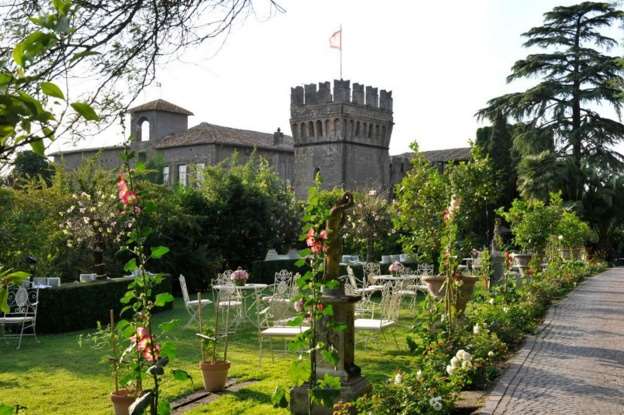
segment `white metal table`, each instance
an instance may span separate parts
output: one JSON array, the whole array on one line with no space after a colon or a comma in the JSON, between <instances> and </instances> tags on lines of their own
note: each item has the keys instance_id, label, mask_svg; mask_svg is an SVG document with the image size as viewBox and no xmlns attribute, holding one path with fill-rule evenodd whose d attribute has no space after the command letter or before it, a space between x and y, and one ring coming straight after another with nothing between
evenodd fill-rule
<instances>
[{"instance_id":1,"label":"white metal table","mask_svg":"<svg viewBox=\"0 0 624 415\"><path fill-rule=\"evenodd\" d=\"M244 285L212 285L213 290L219 290L229 288L233 288L241 293L242 305L242 312L241 319L246 319L256 326L260 325L258 319L254 319L251 312L254 306L260 303L260 295L261 291L267 288L269 284L257 283L247 283ZM245 295L252 290L253 297L250 295Z\"/></svg>"}]
</instances>

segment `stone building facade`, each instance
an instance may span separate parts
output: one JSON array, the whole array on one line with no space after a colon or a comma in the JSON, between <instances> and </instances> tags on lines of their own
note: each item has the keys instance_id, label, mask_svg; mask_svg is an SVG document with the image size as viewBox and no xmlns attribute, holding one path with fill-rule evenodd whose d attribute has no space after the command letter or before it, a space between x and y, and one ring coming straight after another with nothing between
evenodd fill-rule
<instances>
[{"instance_id":1,"label":"stone building facade","mask_svg":"<svg viewBox=\"0 0 624 415\"><path fill-rule=\"evenodd\" d=\"M208 165L216 165L237 153L239 161L243 162L254 152L267 160L282 178L293 186L297 196L304 199L317 173L321 175L324 188L340 187L350 190L373 190L390 195L392 187L402 179L410 167L411 153L389 156L389 148L393 126L393 101L392 92L344 80L334 80L333 89L329 81L291 88L290 123L292 137L282 133L279 128L272 134L215 125L204 122L189 128L188 119L192 112L161 99L129 109L132 146L141 161L155 159L162 163L162 177L166 184L187 185L191 175ZM52 153L54 160L69 170L75 169L84 159L98 155L100 164L105 168L116 169L121 165L121 146L112 146ZM424 152L425 157L438 166L447 162L469 159L469 148Z\"/></svg>"},{"instance_id":2,"label":"stone building facade","mask_svg":"<svg viewBox=\"0 0 624 415\"><path fill-rule=\"evenodd\" d=\"M389 147L393 124L392 101L391 92L355 83L352 88L349 80L335 80L332 89L329 82L299 86L291 89L291 129L294 140L294 150L295 166L294 187L298 197L305 197L308 188L313 184L315 175L320 173L325 188L340 187L351 190L368 190L387 191L389 187Z\"/></svg>"}]
</instances>

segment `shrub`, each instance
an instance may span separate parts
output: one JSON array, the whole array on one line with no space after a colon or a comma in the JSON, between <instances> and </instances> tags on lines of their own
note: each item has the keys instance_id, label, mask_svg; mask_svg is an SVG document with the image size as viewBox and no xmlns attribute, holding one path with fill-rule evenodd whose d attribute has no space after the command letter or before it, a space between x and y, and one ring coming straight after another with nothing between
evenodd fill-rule
<instances>
[{"instance_id":1,"label":"shrub","mask_svg":"<svg viewBox=\"0 0 624 415\"><path fill-rule=\"evenodd\" d=\"M97 327L97 321L106 322L109 318L109 310L113 309L118 317L123 305L119 302L126 292L131 279L125 278L91 282L92 283L69 283L57 288L39 289L39 298L37 322L37 333L60 333ZM171 277L167 276L156 290L156 294L171 291ZM165 308L172 308L170 304Z\"/></svg>"}]
</instances>

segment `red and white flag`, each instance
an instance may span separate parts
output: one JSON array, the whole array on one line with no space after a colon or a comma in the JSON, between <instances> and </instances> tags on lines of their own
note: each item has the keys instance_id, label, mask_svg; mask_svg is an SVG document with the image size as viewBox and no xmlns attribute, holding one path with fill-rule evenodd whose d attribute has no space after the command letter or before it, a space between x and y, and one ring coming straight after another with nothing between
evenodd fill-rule
<instances>
[{"instance_id":1,"label":"red and white flag","mask_svg":"<svg viewBox=\"0 0 624 415\"><path fill-rule=\"evenodd\" d=\"M330 38L329 37L329 42L330 48L342 49L342 29L340 29L332 34Z\"/></svg>"}]
</instances>

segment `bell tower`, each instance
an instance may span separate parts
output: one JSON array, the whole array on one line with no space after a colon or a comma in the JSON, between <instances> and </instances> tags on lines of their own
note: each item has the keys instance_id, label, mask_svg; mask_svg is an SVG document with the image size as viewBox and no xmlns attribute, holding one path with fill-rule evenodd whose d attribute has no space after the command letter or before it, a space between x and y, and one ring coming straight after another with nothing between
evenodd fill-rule
<instances>
[{"instance_id":1,"label":"bell tower","mask_svg":"<svg viewBox=\"0 0 624 415\"><path fill-rule=\"evenodd\" d=\"M323 186L327 188L340 187L346 190L375 190L379 192L389 191L389 146L393 125L392 92L356 83L351 87L350 80L334 80L332 92L330 81L291 88L291 129L294 140L295 166L294 188L298 198L305 198L309 187L313 185L315 174L319 173L323 179Z\"/></svg>"}]
</instances>

